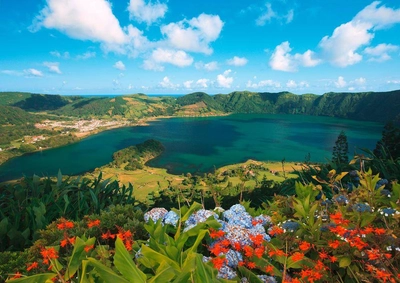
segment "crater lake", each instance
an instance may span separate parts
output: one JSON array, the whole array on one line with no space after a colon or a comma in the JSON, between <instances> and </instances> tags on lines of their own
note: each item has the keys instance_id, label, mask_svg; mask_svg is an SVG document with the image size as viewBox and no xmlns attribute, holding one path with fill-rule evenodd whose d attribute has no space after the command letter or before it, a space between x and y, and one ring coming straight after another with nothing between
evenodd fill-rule
<instances>
[{"instance_id":1,"label":"crater lake","mask_svg":"<svg viewBox=\"0 0 400 283\"><path fill-rule=\"evenodd\" d=\"M232 164L252 159L263 161L304 161L309 154L311 162L324 162L331 158L332 149L337 138L341 131L345 132L349 145L349 156L352 157L354 153L361 153L363 148L373 149L381 136L383 125L379 123L349 120L329 117L294 115L248 114L236 114L228 116L196 118L176 118L162 119L150 122L148 126L140 126L121 128L105 131L82 140L76 143L61 147L27 154L10 160L0 166L0 181L5 181L35 174L41 176L52 176L57 174L60 169L63 174L74 175L93 170L110 162L115 151L151 139L160 140L165 147L164 154L148 162L148 166L166 168L172 174L193 173L203 173L228 164Z\"/></svg>"}]
</instances>

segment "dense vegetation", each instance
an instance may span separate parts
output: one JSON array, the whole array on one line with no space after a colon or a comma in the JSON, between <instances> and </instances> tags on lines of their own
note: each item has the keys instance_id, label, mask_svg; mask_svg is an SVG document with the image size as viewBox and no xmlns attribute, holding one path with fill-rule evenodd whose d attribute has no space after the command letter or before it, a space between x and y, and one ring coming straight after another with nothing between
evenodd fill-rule
<instances>
[{"instance_id":1,"label":"dense vegetation","mask_svg":"<svg viewBox=\"0 0 400 283\"><path fill-rule=\"evenodd\" d=\"M384 122L394 119L399 116L400 100L400 90L387 92L343 93L327 93L323 95L306 94L298 95L287 92L277 93L238 91L226 95L220 94L211 96L201 92L192 93L176 99L168 97L161 98L151 97L141 94L126 96L118 96L114 98L79 97L52 95L46 95L18 93L0 93L0 97L3 105L15 106L29 111L41 111L46 110L58 115L71 116L86 118L92 117L109 118L121 118L136 119L146 117L153 117L169 115L200 115L230 113L245 113L300 114L338 117L343 118Z\"/></svg>"},{"instance_id":2,"label":"dense vegetation","mask_svg":"<svg viewBox=\"0 0 400 283\"><path fill-rule=\"evenodd\" d=\"M123 149L118 151L113 154L113 161L107 166L120 168L122 165L125 170L131 170L142 169L145 162L152 158L156 157L161 154L164 150L164 146L158 141L154 140L148 140L140 144Z\"/></svg>"}]
</instances>

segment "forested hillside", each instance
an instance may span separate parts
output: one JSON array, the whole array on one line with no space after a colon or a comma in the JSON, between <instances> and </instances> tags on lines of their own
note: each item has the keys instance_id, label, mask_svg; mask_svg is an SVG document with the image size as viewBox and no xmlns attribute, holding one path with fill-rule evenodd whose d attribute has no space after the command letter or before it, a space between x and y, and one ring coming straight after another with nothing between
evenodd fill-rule
<instances>
[{"instance_id":1,"label":"forested hillside","mask_svg":"<svg viewBox=\"0 0 400 283\"><path fill-rule=\"evenodd\" d=\"M323 95L308 94L298 95L288 92L275 93L238 91L227 94L208 95L202 92L191 93L176 99L171 97L155 97L138 94L126 96L106 97L89 97L12 93L0 93L1 104L15 106L28 111L46 111L53 114L65 116L72 116L82 118L118 118L137 119L146 117L169 116L183 116L216 115L227 113L258 113L281 114L301 114L321 116L328 116L352 119L385 122L396 118L400 112L400 90L386 92L344 93L327 93Z\"/></svg>"}]
</instances>

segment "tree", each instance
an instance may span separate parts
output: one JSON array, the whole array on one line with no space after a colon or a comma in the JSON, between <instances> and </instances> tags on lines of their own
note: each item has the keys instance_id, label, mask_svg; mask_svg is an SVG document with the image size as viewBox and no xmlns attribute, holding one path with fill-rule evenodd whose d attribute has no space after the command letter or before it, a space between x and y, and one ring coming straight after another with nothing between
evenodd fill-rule
<instances>
[{"instance_id":1,"label":"tree","mask_svg":"<svg viewBox=\"0 0 400 283\"><path fill-rule=\"evenodd\" d=\"M374 153L377 157L382 158L392 157L394 160L400 157L400 128L396 126L394 122L391 121L386 124L382 133L382 138L378 141L375 150L374 148Z\"/></svg>"},{"instance_id":2,"label":"tree","mask_svg":"<svg viewBox=\"0 0 400 283\"><path fill-rule=\"evenodd\" d=\"M348 162L348 143L347 138L343 130L341 132L338 137L333 148L332 158L332 162L338 164L347 164Z\"/></svg>"}]
</instances>

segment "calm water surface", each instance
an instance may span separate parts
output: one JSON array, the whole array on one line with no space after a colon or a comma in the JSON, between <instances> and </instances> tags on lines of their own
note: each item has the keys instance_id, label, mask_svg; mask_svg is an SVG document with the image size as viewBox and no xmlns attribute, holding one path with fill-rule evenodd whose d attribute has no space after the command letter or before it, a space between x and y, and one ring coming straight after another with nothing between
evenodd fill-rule
<instances>
[{"instance_id":1,"label":"calm water surface","mask_svg":"<svg viewBox=\"0 0 400 283\"><path fill-rule=\"evenodd\" d=\"M335 118L293 115L245 114L236 114L231 116L203 118L174 118L151 122L150 126L145 126L121 128L103 132L85 139L75 144L22 156L11 160L0 166L0 181L8 180L36 174L40 176L46 175L56 175L59 169L64 174L79 174L101 166L111 161L113 152L126 147L140 143L148 139L156 139L162 142L167 150L159 157L150 161L149 166L167 168L169 172L177 174L192 172L206 172L219 167L252 159L267 161L280 161L284 158L288 161L304 161L307 154L311 155L311 162L323 162L330 158L334 143L342 129L346 133L349 143L350 156L356 151L361 152L360 148L366 148L373 149L380 138L383 125L378 123L347 120Z\"/></svg>"}]
</instances>

